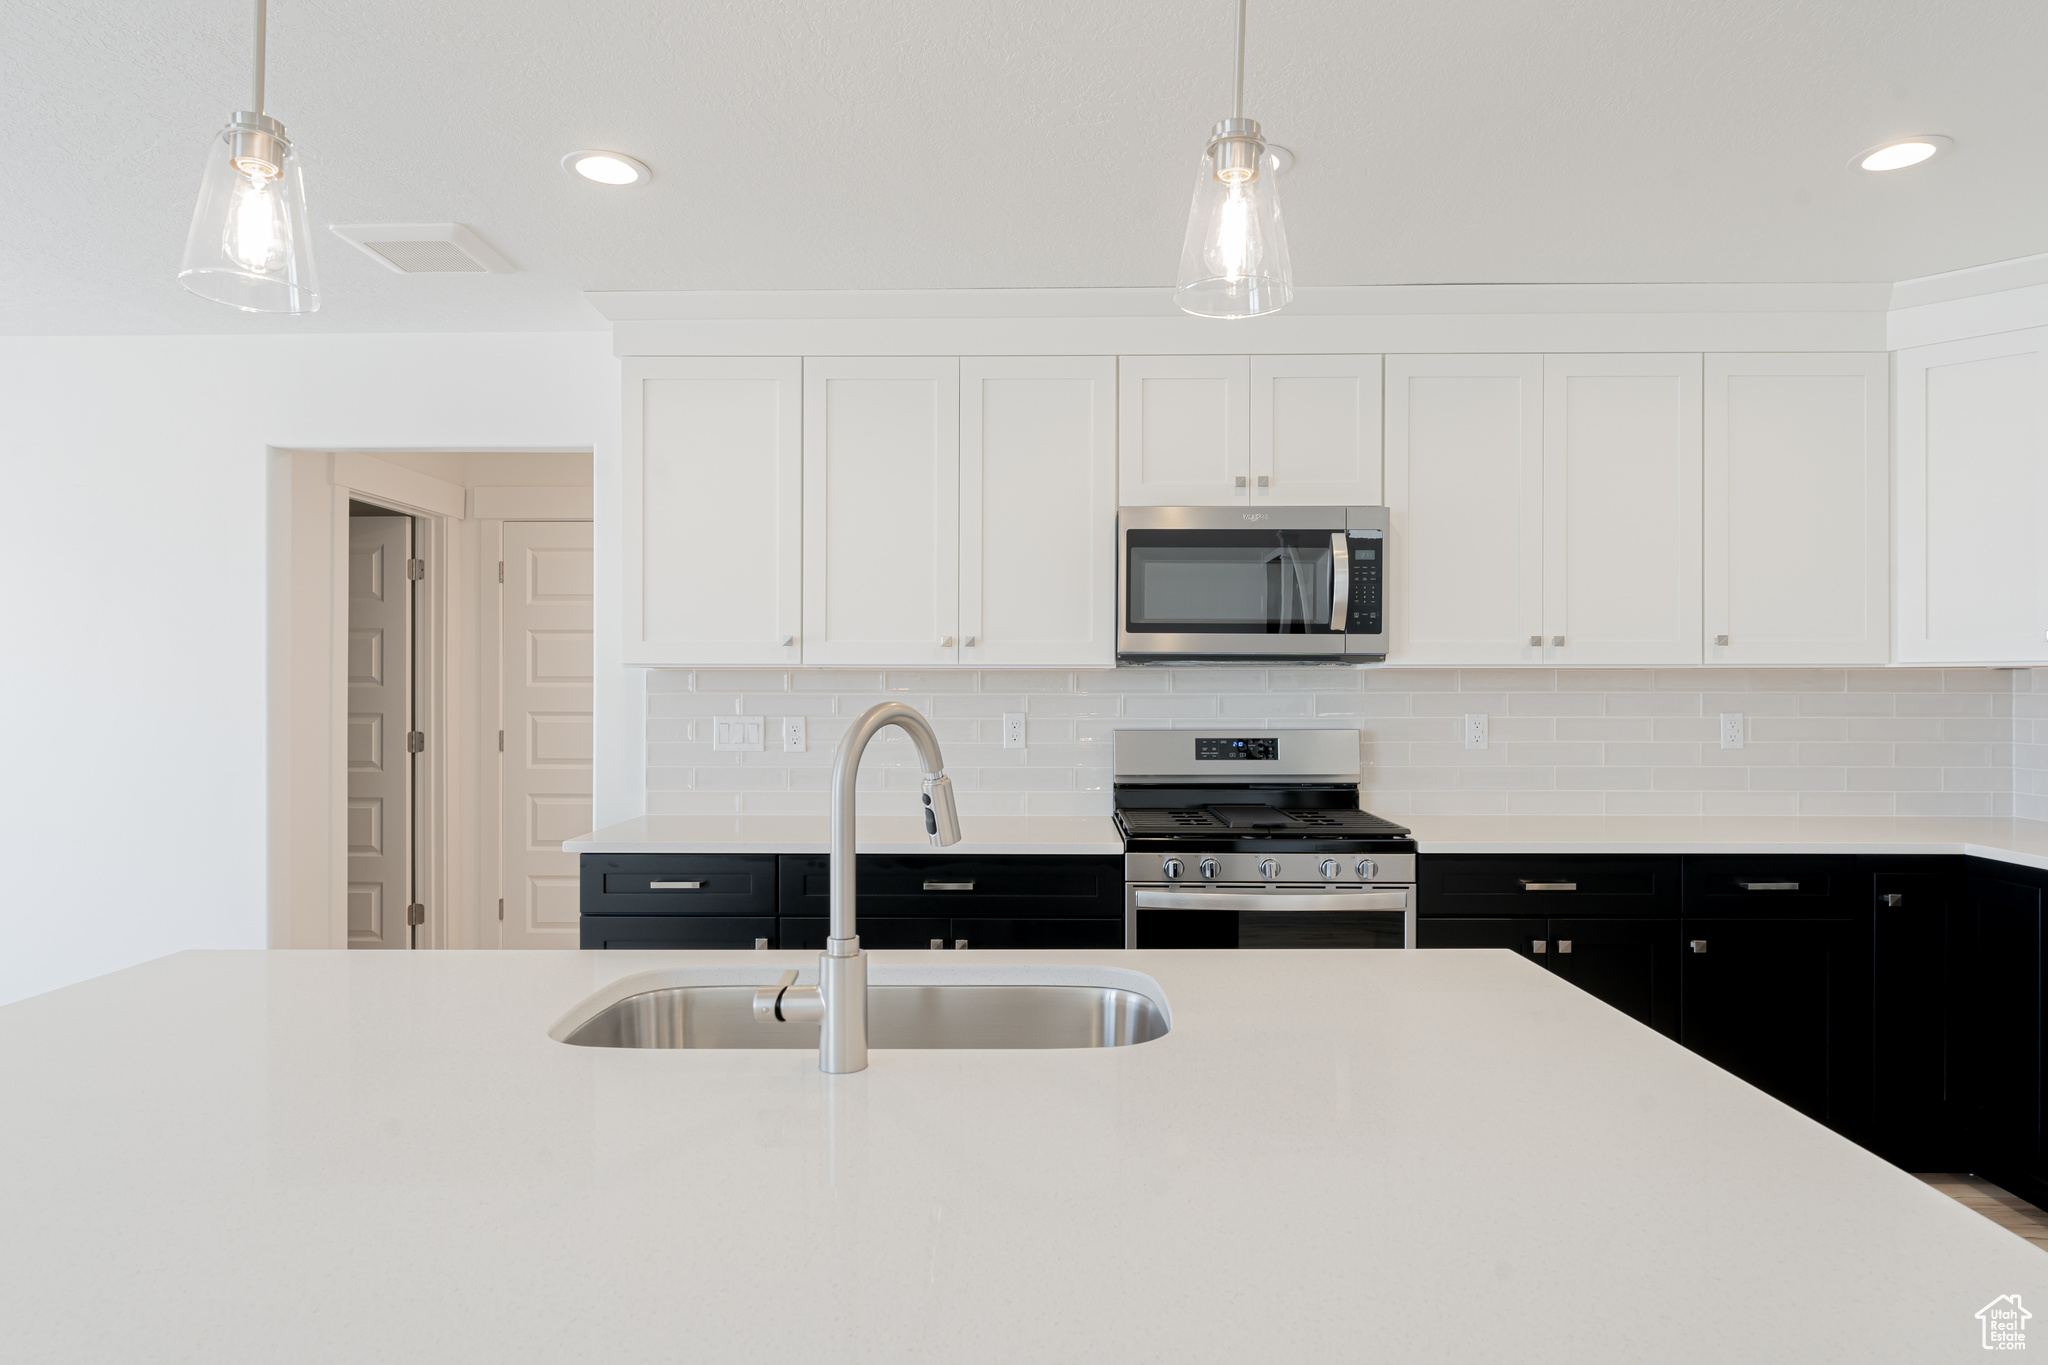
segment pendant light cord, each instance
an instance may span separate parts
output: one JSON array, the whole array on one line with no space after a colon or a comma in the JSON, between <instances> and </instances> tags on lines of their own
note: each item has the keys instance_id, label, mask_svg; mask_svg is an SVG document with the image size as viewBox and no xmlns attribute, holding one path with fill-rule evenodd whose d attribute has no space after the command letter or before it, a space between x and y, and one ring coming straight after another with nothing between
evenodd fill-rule
<instances>
[{"instance_id":1,"label":"pendant light cord","mask_svg":"<svg viewBox=\"0 0 2048 1365\"><path fill-rule=\"evenodd\" d=\"M266 17L267 5L266 0L255 0L255 38L252 111L260 115L264 110L265 84ZM1240 6L1240 20L1242 17L1242 0ZM1240 35L1240 49L1243 43Z\"/></svg>"},{"instance_id":2,"label":"pendant light cord","mask_svg":"<svg viewBox=\"0 0 2048 1365\"><path fill-rule=\"evenodd\" d=\"M1245 117L1245 0L1237 0L1237 98L1231 102L1231 118L1238 119ZM256 0L256 8L262 11L262 0ZM260 26L263 20L255 20ZM263 33L259 26L257 32Z\"/></svg>"}]
</instances>

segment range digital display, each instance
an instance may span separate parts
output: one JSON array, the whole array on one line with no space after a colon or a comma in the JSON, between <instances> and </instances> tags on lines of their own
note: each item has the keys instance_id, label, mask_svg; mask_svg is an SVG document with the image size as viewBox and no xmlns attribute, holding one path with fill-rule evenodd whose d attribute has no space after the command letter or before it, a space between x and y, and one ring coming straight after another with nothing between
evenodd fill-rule
<instances>
[{"instance_id":1,"label":"range digital display","mask_svg":"<svg viewBox=\"0 0 2048 1365\"><path fill-rule=\"evenodd\" d=\"M1196 742L1196 758L1203 761L1220 760L1274 761L1278 758L1278 737L1222 738L1197 737Z\"/></svg>"}]
</instances>

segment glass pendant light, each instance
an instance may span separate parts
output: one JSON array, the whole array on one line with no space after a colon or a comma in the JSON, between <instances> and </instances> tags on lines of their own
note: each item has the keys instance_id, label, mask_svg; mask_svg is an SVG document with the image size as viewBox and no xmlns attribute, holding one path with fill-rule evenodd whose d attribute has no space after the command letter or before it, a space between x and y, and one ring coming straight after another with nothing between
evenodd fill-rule
<instances>
[{"instance_id":1,"label":"glass pendant light","mask_svg":"<svg viewBox=\"0 0 2048 1365\"><path fill-rule=\"evenodd\" d=\"M315 312L319 302L303 182L299 162L282 123L263 114L266 23L266 0L255 0L254 108L237 112L211 144L178 281L195 294L247 311L294 314Z\"/></svg>"},{"instance_id":2,"label":"glass pendant light","mask_svg":"<svg viewBox=\"0 0 2048 1365\"><path fill-rule=\"evenodd\" d=\"M1275 312L1292 301L1293 282L1276 192L1277 173L1257 122L1243 117L1245 0L1238 0L1234 114L1216 125L1200 162L1178 275L1175 301L1183 311L1204 316L1240 318Z\"/></svg>"}]
</instances>

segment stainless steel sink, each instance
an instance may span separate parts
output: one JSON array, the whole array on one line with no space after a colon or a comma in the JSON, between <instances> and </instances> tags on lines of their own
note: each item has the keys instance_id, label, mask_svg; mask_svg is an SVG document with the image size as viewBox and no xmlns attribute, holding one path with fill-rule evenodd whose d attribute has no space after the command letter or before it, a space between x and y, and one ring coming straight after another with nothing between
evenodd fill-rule
<instances>
[{"instance_id":1,"label":"stainless steel sink","mask_svg":"<svg viewBox=\"0 0 2048 1365\"><path fill-rule=\"evenodd\" d=\"M1118 984L889 983L885 976L869 987L869 1045L881 1049L1046 1049L1130 1046L1163 1037L1171 1025L1167 1012L1147 994ZM818 1024L764 1023L753 1017L754 984L673 984L629 993L605 1003L603 991L564 1018L549 1032L559 1041L578 1046L640 1048L816 1049L820 1044ZM1116 976L1147 979L1120 970Z\"/></svg>"}]
</instances>

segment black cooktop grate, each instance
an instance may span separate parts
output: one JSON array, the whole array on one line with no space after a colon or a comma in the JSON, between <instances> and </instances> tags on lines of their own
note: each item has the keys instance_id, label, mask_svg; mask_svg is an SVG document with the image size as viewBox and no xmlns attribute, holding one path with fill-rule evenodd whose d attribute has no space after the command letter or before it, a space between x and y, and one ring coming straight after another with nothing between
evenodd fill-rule
<instances>
[{"instance_id":1,"label":"black cooktop grate","mask_svg":"<svg viewBox=\"0 0 2048 1365\"><path fill-rule=\"evenodd\" d=\"M1409 831L1393 822L1357 809L1290 809L1284 812L1289 821L1284 828L1304 834L1308 829L1352 836L1406 837ZM1123 808L1116 811L1127 832L1134 835L1169 834L1190 830L1229 831L1232 826L1205 808L1171 809ZM1283 831L1269 828L1246 829L1238 832L1255 837L1274 837Z\"/></svg>"}]
</instances>

